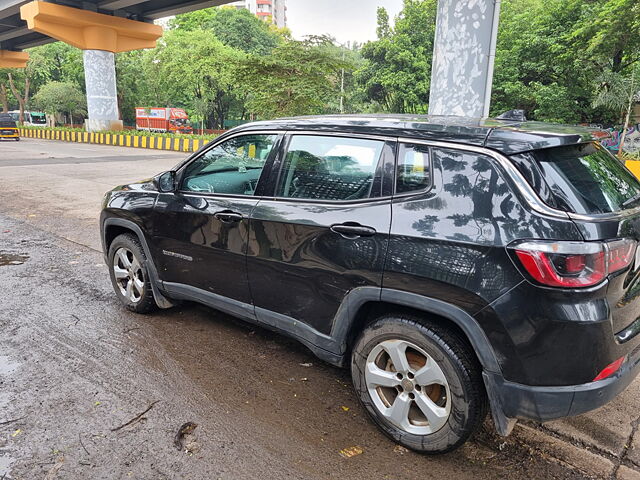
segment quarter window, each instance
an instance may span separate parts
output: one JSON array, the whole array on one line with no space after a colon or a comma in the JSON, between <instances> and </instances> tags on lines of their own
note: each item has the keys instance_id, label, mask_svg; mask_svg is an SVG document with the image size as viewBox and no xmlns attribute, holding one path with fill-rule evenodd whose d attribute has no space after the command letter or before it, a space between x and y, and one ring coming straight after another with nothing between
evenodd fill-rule
<instances>
[{"instance_id":1,"label":"quarter window","mask_svg":"<svg viewBox=\"0 0 640 480\"><path fill-rule=\"evenodd\" d=\"M182 190L187 191L239 195L254 195L261 173L277 139L277 135L246 135L233 138L216 146L205 152L188 166L183 177Z\"/></svg>"},{"instance_id":2,"label":"quarter window","mask_svg":"<svg viewBox=\"0 0 640 480\"><path fill-rule=\"evenodd\" d=\"M283 198L291 198L336 201L346 201L370 198L377 169L385 143L375 140L329 136L305 136L299 135L292 137L280 176L276 196Z\"/></svg>"},{"instance_id":3,"label":"quarter window","mask_svg":"<svg viewBox=\"0 0 640 480\"><path fill-rule=\"evenodd\" d=\"M400 146L400 151L398 165L396 187L396 193L400 194L426 190L431 185L431 169L429 157L429 147L425 145L410 145L404 144Z\"/></svg>"}]
</instances>

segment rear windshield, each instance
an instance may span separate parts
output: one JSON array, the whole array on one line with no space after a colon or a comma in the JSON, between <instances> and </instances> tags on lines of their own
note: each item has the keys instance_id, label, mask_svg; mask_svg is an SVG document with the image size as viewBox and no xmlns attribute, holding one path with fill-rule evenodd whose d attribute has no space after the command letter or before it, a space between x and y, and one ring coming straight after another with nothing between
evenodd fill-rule
<instances>
[{"instance_id":1,"label":"rear windshield","mask_svg":"<svg viewBox=\"0 0 640 480\"><path fill-rule=\"evenodd\" d=\"M527 155L537 166L553 197L552 206L569 212L585 214L611 213L640 205L640 182L618 159L598 144L591 143L574 146L553 148L535 151Z\"/></svg>"},{"instance_id":2,"label":"rear windshield","mask_svg":"<svg viewBox=\"0 0 640 480\"><path fill-rule=\"evenodd\" d=\"M8 115L0 115L0 128L15 128L16 126L15 121Z\"/></svg>"}]
</instances>

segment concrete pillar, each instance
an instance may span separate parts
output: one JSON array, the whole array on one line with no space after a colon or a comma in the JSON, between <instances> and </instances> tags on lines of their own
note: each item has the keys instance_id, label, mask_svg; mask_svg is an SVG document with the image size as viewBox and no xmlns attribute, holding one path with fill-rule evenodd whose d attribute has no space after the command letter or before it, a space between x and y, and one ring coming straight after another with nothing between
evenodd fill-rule
<instances>
[{"instance_id":1,"label":"concrete pillar","mask_svg":"<svg viewBox=\"0 0 640 480\"><path fill-rule=\"evenodd\" d=\"M438 8L430 93L429 115L452 115L470 117L487 117L489 112L500 7L500 0L438 0Z\"/></svg>"},{"instance_id":2,"label":"concrete pillar","mask_svg":"<svg viewBox=\"0 0 640 480\"><path fill-rule=\"evenodd\" d=\"M123 125L119 117L116 82L115 59L114 53L100 50L85 50L83 53L88 113L88 118L85 123L87 131L92 132L106 130L121 130Z\"/></svg>"}]
</instances>

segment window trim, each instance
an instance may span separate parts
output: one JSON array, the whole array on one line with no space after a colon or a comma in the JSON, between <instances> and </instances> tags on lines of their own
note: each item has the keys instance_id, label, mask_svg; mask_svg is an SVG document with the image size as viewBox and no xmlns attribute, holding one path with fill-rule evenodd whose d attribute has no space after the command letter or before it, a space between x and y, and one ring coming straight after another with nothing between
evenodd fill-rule
<instances>
[{"instance_id":1,"label":"window trim","mask_svg":"<svg viewBox=\"0 0 640 480\"><path fill-rule=\"evenodd\" d=\"M199 192L182 189L183 178L186 171L190 165L203 155L222 144L232 139L244 136L269 135L276 137L273 148L265 161L265 165L261 172L256 188L258 193L261 181L269 175L272 166L280 149L282 141L286 132L282 130L257 130L255 131L244 131L222 136L201 149L185 161L177 170L177 183L179 187L175 192L183 195L213 197L216 198L257 198L255 199L265 198L265 195L241 195L225 193L207 192Z\"/></svg>"},{"instance_id":2,"label":"window trim","mask_svg":"<svg viewBox=\"0 0 640 480\"><path fill-rule=\"evenodd\" d=\"M371 203L383 200L388 201L392 196L383 196L385 178L384 169L382 169L380 181L381 190L379 196L361 199L345 200L312 199L294 198L277 196L276 193L281 178L286 157L288 153L292 138L296 136L333 137L340 137L354 139L361 139L379 141L383 142L383 148L374 172L374 181L381 167L386 163L385 152L386 146L391 143L397 147L398 139L394 137L379 135L364 134L344 132L332 132L300 130L286 130L282 143L279 156L274 162L274 167L278 170L273 182L271 196L264 197L274 201L300 203L318 205L336 206L345 205L355 205L365 203ZM391 155L397 157L397 148L393 148Z\"/></svg>"}]
</instances>

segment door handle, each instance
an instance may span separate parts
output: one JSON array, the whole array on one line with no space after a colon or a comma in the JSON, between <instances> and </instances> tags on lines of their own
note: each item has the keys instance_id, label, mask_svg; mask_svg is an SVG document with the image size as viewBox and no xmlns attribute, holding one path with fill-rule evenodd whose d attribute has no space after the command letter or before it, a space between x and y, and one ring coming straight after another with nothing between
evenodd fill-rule
<instances>
[{"instance_id":1,"label":"door handle","mask_svg":"<svg viewBox=\"0 0 640 480\"><path fill-rule=\"evenodd\" d=\"M243 220L243 215L237 213L232 211L222 211L214 214L214 217L220 220L224 223L237 223Z\"/></svg>"},{"instance_id":2,"label":"door handle","mask_svg":"<svg viewBox=\"0 0 640 480\"><path fill-rule=\"evenodd\" d=\"M334 225L330 227L331 231L340 235L348 239L354 239L360 237L369 237L374 236L377 232L373 227L363 226L356 223L348 222L343 224Z\"/></svg>"}]
</instances>

